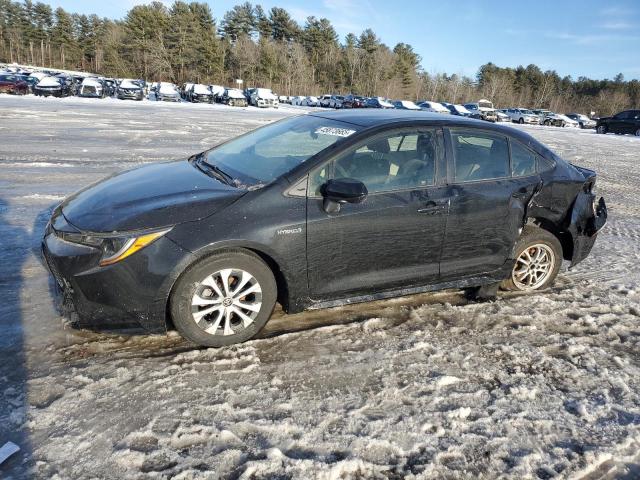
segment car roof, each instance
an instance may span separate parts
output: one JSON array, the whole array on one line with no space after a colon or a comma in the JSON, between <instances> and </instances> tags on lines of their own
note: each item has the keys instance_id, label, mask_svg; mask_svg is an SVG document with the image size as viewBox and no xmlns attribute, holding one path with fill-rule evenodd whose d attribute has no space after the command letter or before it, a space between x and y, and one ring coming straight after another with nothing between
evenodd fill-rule
<instances>
[{"instance_id":1,"label":"car roof","mask_svg":"<svg viewBox=\"0 0 640 480\"><path fill-rule=\"evenodd\" d=\"M353 124L367 129L387 125L402 124L414 122L424 125L435 125L449 127L465 127L480 128L510 136L530 145L535 145L543 149L547 148L526 132L515 128L481 120L461 116L422 111L394 109L351 109L334 111L309 113L309 115Z\"/></svg>"}]
</instances>

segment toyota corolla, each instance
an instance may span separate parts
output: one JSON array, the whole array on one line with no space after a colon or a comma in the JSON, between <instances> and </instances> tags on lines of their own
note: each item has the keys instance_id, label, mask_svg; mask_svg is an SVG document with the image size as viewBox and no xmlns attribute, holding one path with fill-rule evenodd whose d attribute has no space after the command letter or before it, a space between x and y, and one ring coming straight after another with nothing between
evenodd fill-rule
<instances>
[{"instance_id":1,"label":"toyota corolla","mask_svg":"<svg viewBox=\"0 0 640 480\"><path fill-rule=\"evenodd\" d=\"M287 313L447 288L466 288L493 298L498 288L535 292L551 286L564 259L574 266L588 255L607 216L605 202L594 195L596 172L568 163L523 131L461 117L408 111L367 109L320 113L287 118L248 133L185 160L150 165L117 174L72 195L54 210L43 240L43 253L67 306L80 325L121 325L133 322L155 333L174 327L186 338L200 345L219 346L245 341L255 336L267 322L277 301Z\"/></svg>"}]
</instances>

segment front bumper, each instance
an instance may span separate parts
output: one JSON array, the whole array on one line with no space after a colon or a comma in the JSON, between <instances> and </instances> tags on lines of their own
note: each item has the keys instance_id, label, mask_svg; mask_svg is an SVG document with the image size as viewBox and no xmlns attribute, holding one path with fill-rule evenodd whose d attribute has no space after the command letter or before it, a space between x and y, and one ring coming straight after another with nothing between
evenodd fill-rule
<instances>
[{"instance_id":1,"label":"front bumper","mask_svg":"<svg viewBox=\"0 0 640 480\"><path fill-rule=\"evenodd\" d=\"M144 96L143 92L141 91L118 91L117 94L117 98L120 99L142 100Z\"/></svg>"},{"instance_id":2,"label":"front bumper","mask_svg":"<svg viewBox=\"0 0 640 480\"><path fill-rule=\"evenodd\" d=\"M102 252L94 248L69 242L60 238L54 229L49 226L42 241L42 252L47 265L59 288L64 311L70 312L80 326L91 327L120 327L140 326L151 332L162 332L166 330L166 310L169 293L176 276L176 266L190 254L164 236L121 262L105 267L97 266Z\"/></svg>"},{"instance_id":3,"label":"front bumper","mask_svg":"<svg viewBox=\"0 0 640 480\"><path fill-rule=\"evenodd\" d=\"M41 88L34 88L34 95L61 97L66 96L65 91L59 88L52 89L42 88Z\"/></svg>"},{"instance_id":4,"label":"front bumper","mask_svg":"<svg viewBox=\"0 0 640 480\"><path fill-rule=\"evenodd\" d=\"M211 95L199 94L195 94L191 96L191 101L194 103L212 103L213 101L213 96Z\"/></svg>"}]
</instances>

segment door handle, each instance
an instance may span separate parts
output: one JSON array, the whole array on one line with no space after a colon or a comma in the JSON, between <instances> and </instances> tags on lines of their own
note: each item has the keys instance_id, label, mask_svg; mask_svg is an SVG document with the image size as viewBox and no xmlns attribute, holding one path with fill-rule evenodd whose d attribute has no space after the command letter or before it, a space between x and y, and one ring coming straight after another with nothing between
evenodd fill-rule
<instances>
[{"instance_id":1,"label":"door handle","mask_svg":"<svg viewBox=\"0 0 640 480\"><path fill-rule=\"evenodd\" d=\"M450 202L449 198L445 200L438 200L436 201L432 200L425 203L424 207L418 209L417 212L424 214L435 214L448 208Z\"/></svg>"}]
</instances>

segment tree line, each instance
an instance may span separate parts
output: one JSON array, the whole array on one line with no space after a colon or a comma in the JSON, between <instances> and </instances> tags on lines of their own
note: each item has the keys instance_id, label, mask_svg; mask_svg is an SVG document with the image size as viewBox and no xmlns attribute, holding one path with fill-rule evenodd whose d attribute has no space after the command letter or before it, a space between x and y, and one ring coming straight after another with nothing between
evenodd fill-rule
<instances>
[{"instance_id":1,"label":"tree line","mask_svg":"<svg viewBox=\"0 0 640 480\"><path fill-rule=\"evenodd\" d=\"M266 87L284 95L333 93L337 92L417 100L426 99L464 103L486 96L498 106L522 106L565 111L596 112L601 115L610 114L625 108L640 107L640 81L626 81L620 73L613 80L561 77L553 70L543 71L535 65L502 68L490 63L481 66L475 78L455 74L429 73L421 65L422 59L409 44L399 43L392 48L384 44L371 28L357 34L349 33L342 42L329 19L311 16L300 26L284 8L274 7L266 12L261 6L245 2L232 8L217 22L207 3L175 1L170 8L159 2L134 6L121 21L68 12L61 8L53 9L44 2L0 0L0 61L23 63L52 68L90 71L104 76L143 78L147 80L168 80L179 84L187 81L211 84L233 85L236 79L243 79L245 85Z\"/></svg>"}]
</instances>

